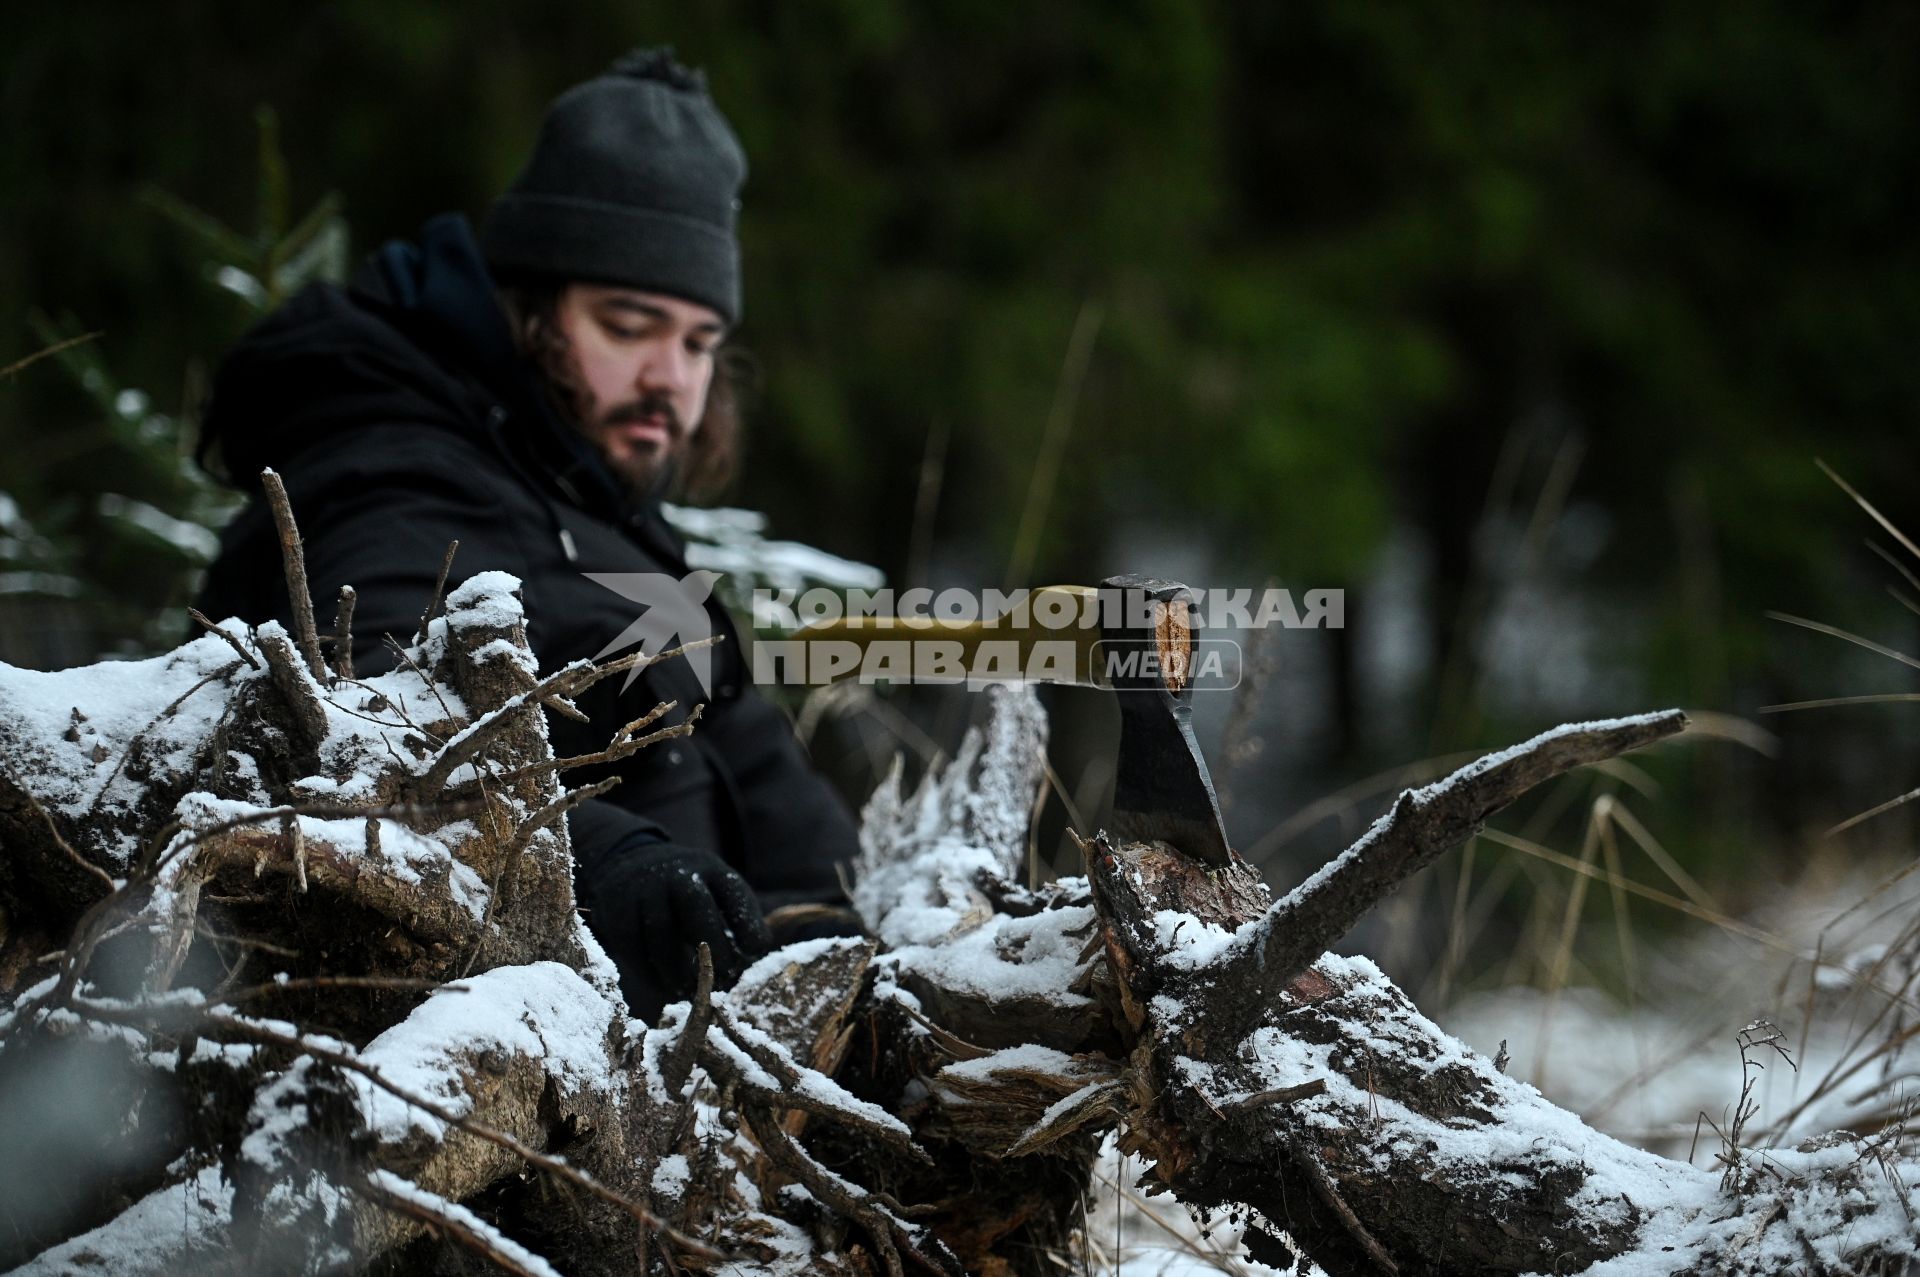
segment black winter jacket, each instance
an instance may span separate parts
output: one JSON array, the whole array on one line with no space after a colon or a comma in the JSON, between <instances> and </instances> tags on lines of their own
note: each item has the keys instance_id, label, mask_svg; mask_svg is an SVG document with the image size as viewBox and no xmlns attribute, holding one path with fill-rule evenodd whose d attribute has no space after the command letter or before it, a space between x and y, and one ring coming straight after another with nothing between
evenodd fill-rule
<instances>
[{"instance_id":1,"label":"black winter jacket","mask_svg":"<svg viewBox=\"0 0 1920 1277\"><path fill-rule=\"evenodd\" d=\"M256 327L220 366L204 425L232 476L255 497L227 530L197 606L212 618L289 619L290 610L272 518L259 494L259 470L270 465L282 475L305 543L306 566L318 616L330 616L341 584L356 588L355 667L372 673L394 663L382 635L406 641L428 603L449 540L460 540L448 587L484 570L505 570L522 581L529 639L543 671L598 654L639 616L640 605L589 579L586 573L689 573L681 542L662 517L657 499L630 499L586 443L559 423L513 340L464 217L430 221L417 243L389 243L347 287L311 285ZM678 722L699 702L707 705L693 735L646 749L617 765L625 778L602 802L585 804L572 818L580 898L591 914L594 878L610 850L641 835L718 853L750 882L765 906L840 899L836 865L853 855L857 837L848 809L805 759L785 716L751 686L740 638L721 605L705 605L715 634L708 696L683 659L652 666L623 694L619 677L602 681L579 701L590 726L550 715L552 744L560 756L602 749L615 729L666 699L679 704L665 722ZM604 772L569 772L569 784L586 783Z\"/></svg>"}]
</instances>

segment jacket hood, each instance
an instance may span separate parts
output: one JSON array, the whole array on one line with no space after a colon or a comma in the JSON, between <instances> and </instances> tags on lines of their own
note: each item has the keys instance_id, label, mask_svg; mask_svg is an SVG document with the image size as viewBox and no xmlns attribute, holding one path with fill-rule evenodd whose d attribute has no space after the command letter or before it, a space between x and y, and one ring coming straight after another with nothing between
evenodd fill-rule
<instances>
[{"instance_id":1,"label":"jacket hood","mask_svg":"<svg viewBox=\"0 0 1920 1277\"><path fill-rule=\"evenodd\" d=\"M311 284L250 330L220 365L203 421L199 455L204 465L216 448L228 482L248 492L259 488L258 475L347 432L387 422L483 435L509 416L536 464L583 504L614 510L627 504L617 482L586 443L557 420L532 369L520 355L466 217L451 213L428 222L416 241L392 240L366 261L349 286Z\"/></svg>"}]
</instances>

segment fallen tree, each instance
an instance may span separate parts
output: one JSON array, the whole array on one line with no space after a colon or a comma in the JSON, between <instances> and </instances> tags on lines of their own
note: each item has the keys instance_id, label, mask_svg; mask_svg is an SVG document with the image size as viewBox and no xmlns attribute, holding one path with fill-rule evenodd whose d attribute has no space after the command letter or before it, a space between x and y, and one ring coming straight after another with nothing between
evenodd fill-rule
<instances>
[{"instance_id":1,"label":"fallen tree","mask_svg":"<svg viewBox=\"0 0 1920 1277\"><path fill-rule=\"evenodd\" d=\"M1208 869L1164 844L1085 838L1085 876L1027 888L1018 875L1045 748L1045 719L1029 691L994 689L989 720L909 795L895 772L866 806L855 897L868 937L807 942L769 954L724 993L710 982L651 1026L627 1018L612 969L575 913L563 812L592 790L564 791L543 716L639 658L537 673L511 578L482 574L454 591L390 673L362 679L324 660L317 634L230 622L165 657L49 674L0 669L0 1096L73 1098L77 1171L14 1177L0 1216L0 1266L28 1272L315 1271L441 1272L1038 1273L1077 1261L1083 1195L1096 1149L1109 1132L1151 1165L1150 1182L1192 1208L1229 1211L1267 1263L1305 1256L1330 1273L1897 1271L1914 1256L1914 1159L1893 1130L1761 1152L1728 1140L1718 1172L1665 1160L1600 1135L1437 1029L1369 962L1326 952L1370 907L1539 781L1679 733L1678 712L1562 727L1406 795L1352 847L1278 901L1243 861ZM617 755L654 741L643 717L608 746Z\"/></svg>"}]
</instances>

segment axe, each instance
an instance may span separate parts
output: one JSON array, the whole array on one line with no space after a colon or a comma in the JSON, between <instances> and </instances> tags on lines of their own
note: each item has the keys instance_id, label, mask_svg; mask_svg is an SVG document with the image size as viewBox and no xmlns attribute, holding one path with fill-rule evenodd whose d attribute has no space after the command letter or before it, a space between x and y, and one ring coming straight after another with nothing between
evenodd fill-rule
<instances>
[{"instance_id":1,"label":"axe","mask_svg":"<svg viewBox=\"0 0 1920 1277\"><path fill-rule=\"evenodd\" d=\"M1113 833L1123 841L1162 841L1208 866L1224 867L1233 862L1210 775L1191 728L1191 704L1196 610L1192 593L1184 584L1125 574L1107 579L1099 587L1055 586L1029 590L1024 608L999 617L961 622L926 616L890 617L858 616L808 624L789 637L807 643L851 643L863 649L877 642L944 640L959 653L962 673L932 673L916 668L907 681L1045 681L1103 688L1114 693L1122 716L1114 795ZM979 664L988 657L1002 658L982 671ZM1000 668L1011 655L1014 669Z\"/></svg>"}]
</instances>

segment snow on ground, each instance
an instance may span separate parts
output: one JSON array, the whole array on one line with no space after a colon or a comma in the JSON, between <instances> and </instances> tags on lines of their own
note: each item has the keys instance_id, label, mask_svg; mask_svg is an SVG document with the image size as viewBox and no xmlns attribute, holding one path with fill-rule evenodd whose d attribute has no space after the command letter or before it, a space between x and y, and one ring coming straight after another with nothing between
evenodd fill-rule
<instances>
[{"instance_id":1,"label":"snow on ground","mask_svg":"<svg viewBox=\"0 0 1920 1277\"><path fill-rule=\"evenodd\" d=\"M1757 1063L1753 1096L1760 1106L1752 1130L1766 1130L1768 1143L1784 1145L1836 1129L1905 1095L1920 1096L1920 1078L1901 1086L1897 1075L1914 1073L1912 1053L1887 1060L1896 1081L1885 1088L1882 1060L1845 1073L1900 1026L1901 1009L1888 1010L1887 992L1914 993L1901 962L1886 959L1884 946L1920 915L1920 880L1911 879L1872 897L1872 910L1847 911L1874 892L1879 876L1863 870L1779 898L1750 922L1782 943L1777 947L1705 926L1666 946L1644 944L1638 954L1640 992L1633 1000L1581 986L1554 995L1523 985L1466 996L1434 1017L1449 1032L1491 1057L1506 1041L1510 1075L1538 1086L1550 1099L1625 1141L1685 1160L1699 1128L1694 1164L1708 1166L1719 1142L1700 1114L1724 1126L1743 1084L1737 1033L1757 1020L1777 1025L1797 1070L1771 1051L1748 1053ZM1810 983L1808 958L1817 950L1824 962ZM1791 1117L1785 1130L1767 1129Z\"/></svg>"}]
</instances>

